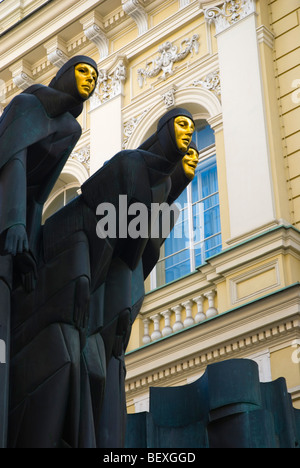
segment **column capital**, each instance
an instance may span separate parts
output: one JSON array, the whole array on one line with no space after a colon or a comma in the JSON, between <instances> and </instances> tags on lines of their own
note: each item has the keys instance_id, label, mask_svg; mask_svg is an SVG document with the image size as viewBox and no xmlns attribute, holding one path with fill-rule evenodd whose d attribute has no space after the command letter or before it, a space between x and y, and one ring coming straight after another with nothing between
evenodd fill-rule
<instances>
[{"instance_id":1,"label":"column capital","mask_svg":"<svg viewBox=\"0 0 300 468\"><path fill-rule=\"evenodd\" d=\"M222 32L242 19L256 11L256 0L226 0L221 2L215 2L218 4L211 7L206 8L208 2L201 2L200 7L204 9L204 15L207 22L211 23L211 22L215 23L216 31L216 35Z\"/></svg>"}]
</instances>

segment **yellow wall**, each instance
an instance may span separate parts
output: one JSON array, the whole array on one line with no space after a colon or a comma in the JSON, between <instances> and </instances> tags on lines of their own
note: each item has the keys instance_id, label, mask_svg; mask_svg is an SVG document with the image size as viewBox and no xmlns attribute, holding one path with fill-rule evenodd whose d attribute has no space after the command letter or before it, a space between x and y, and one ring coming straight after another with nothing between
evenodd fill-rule
<instances>
[{"instance_id":1,"label":"yellow wall","mask_svg":"<svg viewBox=\"0 0 300 468\"><path fill-rule=\"evenodd\" d=\"M279 111L281 118L281 133L283 153L286 159L287 177L287 186L290 199L292 221L299 229L300 225L300 168L299 164L300 132L300 62L300 11L299 0L291 0L287 1L277 0L269 4L271 30L275 36L275 51L274 55L278 97Z\"/></svg>"},{"instance_id":2,"label":"yellow wall","mask_svg":"<svg viewBox=\"0 0 300 468\"><path fill-rule=\"evenodd\" d=\"M272 379L275 380L284 376L286 380L287 386L290 390L294 388L299 387L300 377L300 345L295 343L300 341L296 340L291 342L289 346L282 347L281 349L273 351L270 356L271 360ZM293 402L293 407L300 409L300 399Z\"/></svg>"}]
</instances>

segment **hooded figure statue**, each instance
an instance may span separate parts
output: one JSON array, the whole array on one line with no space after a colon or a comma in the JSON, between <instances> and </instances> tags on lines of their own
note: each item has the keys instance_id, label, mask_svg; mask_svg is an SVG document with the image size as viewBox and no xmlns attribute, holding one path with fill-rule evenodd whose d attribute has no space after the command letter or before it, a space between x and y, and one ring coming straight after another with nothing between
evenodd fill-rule
<instances>
[{"instance_id":1,"label":"hooded figure statue","mask_svg":"<svg viewBox=\"0 0 300 468\"><path fill-rule=\"evenodd\" d=\"M82 186L82 194L47 220L42 230L42 246L38 264L39 273L35 290L24 297L24 290L20 287L14 294L14 305L22 304L22 313L12 317L12 366L11 377L12 387L10 417L10 447L60 447L85 448L120 447L124 445L126 414L124 353L128 343L132 323L139 311L144 297L144 279L143 262L151 236L150 222L146 236L131 237L123 230L131 223L130 208L139 203L146 207L150 218L152 203L163 204L189 184L187 178L183 181L182 162L191 142L194 125L192 115L184 109L176 109L167 114L159 123L157 132L140 149L120 151ZM115 208L116 230L101 236L98 226L105 214L97 208L102 204ZM174 121L179 116L189 119L190 126L184 130L185 150L177 148Z\"/></svg>"},{"instance_id":2,"label":"hooded figure statue","mask_svg":"<svg viewBox=\"0 0 300 468\"><path fill-rule=\"evenodd\" d=\"M97 173L82 186L82 196L86 203L95 212L101 200L107 201L117 207L117 234L123 222L125 213L133 203L141 203L147 207L149 214L147 236L132 238L128 235L123 239L118 238L113 245L113 254L107 271L91 297L91 310L96 310L92 305L95 299L103 304L103 315L100 333L105 347L107 373L104 400L97 430L97 446L103 448L122 447L124 443L126 418L124 354L130 337L131 327L140 310L144 297L144 281L158 260L161 246L165 238L161 237L151 238L151 226L155 220L151 217L153 204L161 205L165 204L172 205L191 180L186 176L183 165L183 159L192 144L191 140L194 128L193 116L184 108L175 108L164 115L159 121L156 132L135 150L125 150L116 155ZM183 129L184 147L180 149L175 131L175 122L178 117L191 123ZM122 211L118 199L119 195L127 195L127 205ZM170 230L176 220L171 221ZM98 294L103 295L100 302ZM156 219L160 225L162 219ZM127 223L131 220L127 216ZM112 245L113 240L109 239Z\"/></svg>"},{"instance_id":3,"label":"hooded figure statue","mask_svg":"<svg viewBox=\"0 0 300 468\"><path fill-rule=\"evenodd\" d=\"M78 56L69 60L59 71L48 87L41 85L33 85L16 97L12 101L5 109L0 121L0 231L2 251L13 254L22 253L30 248L31 253L36 257L43 206L49 195L65 164L81 135L82 130L76 119L81 113L83 109L83 102L87 99L80 93L75 75L75 66L81 64L86 64L93 68L96 77L90 79L91 85L91 91L87 97L91 96L94 91L98 73L96 63L90 57ZM11 228L19 231L14 233Z\"/></svg>"},{"instance_id":4,"label":"hooded figure statue","mask_svg":"<svg viewBox=\"0 0 300 468\"><path fill-rule=\"evenodd\" d=\"M41 222L43 206L56 182L68 158L81 135L81 128L76 119L83 110L83 103L93 93L98 75L97 64L87 56L78 56L69 60L59 71L49 86L33 85L14 98L4 111L0 119L0 300L0 336L6 343L9 351L11 290L22 283L27 293L34 289L40 245ZM8 375L6 370L0 369L0 376L0 444L4 447L6 443ZM5 369L10 369L7 355Z\"/></svg>"}]
</instances>

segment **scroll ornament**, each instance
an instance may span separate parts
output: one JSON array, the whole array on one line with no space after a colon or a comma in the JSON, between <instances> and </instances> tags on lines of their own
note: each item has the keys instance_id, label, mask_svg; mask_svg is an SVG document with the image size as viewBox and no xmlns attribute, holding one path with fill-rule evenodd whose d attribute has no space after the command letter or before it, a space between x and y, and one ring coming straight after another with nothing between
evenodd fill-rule
<instances>
[{"instance_id":1,"label":"scroll ornament","mask_svg":"<svg viewBox=\"0 0 300 468\"><path fill-rule=\"evenodd\" d=\"M190 54L193 56L194 51L197 55L199 51L199 34L194 34L191 39L188 38L183 40L180 45L180 49L175 45L169 41L166 42L159 47L159 56L154 59L147 62L144 69L138 69L138 82L141 89L145 83L146 85L147 78L153 78L157 76L162 72L161 80L166 80L168 76L172 75L174 72L174 64L183 60Z\"/></svg>"}]
</instances>

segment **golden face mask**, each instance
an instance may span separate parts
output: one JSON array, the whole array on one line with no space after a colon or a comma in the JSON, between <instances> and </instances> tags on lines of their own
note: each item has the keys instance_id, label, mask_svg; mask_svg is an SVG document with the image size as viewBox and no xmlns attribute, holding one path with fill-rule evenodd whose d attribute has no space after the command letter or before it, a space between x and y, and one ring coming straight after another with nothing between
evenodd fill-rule
<instances>
[{"instance_id":1,"label":"golden face mask","mask_svg":"<svg viewBox=\"0 0 300 468\"><path fill-rule=\"evenodd\" d=\"M195 129L195 126L193 122L190 118L183 116L179 116L174 119L174 126L176 142L178 147L182 152L186 152L192 140L192 136Z\"/></svg>"},{"instance_id":2,"label":"golden face mask","mask_svg":"<svg viewBox=\"0 0 300 468\"><path fill-rule=\"evenodd\" d=\"M82 63L75 66L75 75L78 91L81 97L87 100L95 88L97 79L97 73L93 67L87 64Z\"/></svg>"},{"instance_id":3,"label":"golden face mask","mask_svg":"<svg viewBox=\"0 0 300 468\"><path fill-rule=\"evenodd\" d=\"M188 152L184 157L182 160L182 164L186 175L191 181L194 178L196 169L199 161L199 155L197 151L193 148L190 148Z\"/></svg>"}]
</instances>

